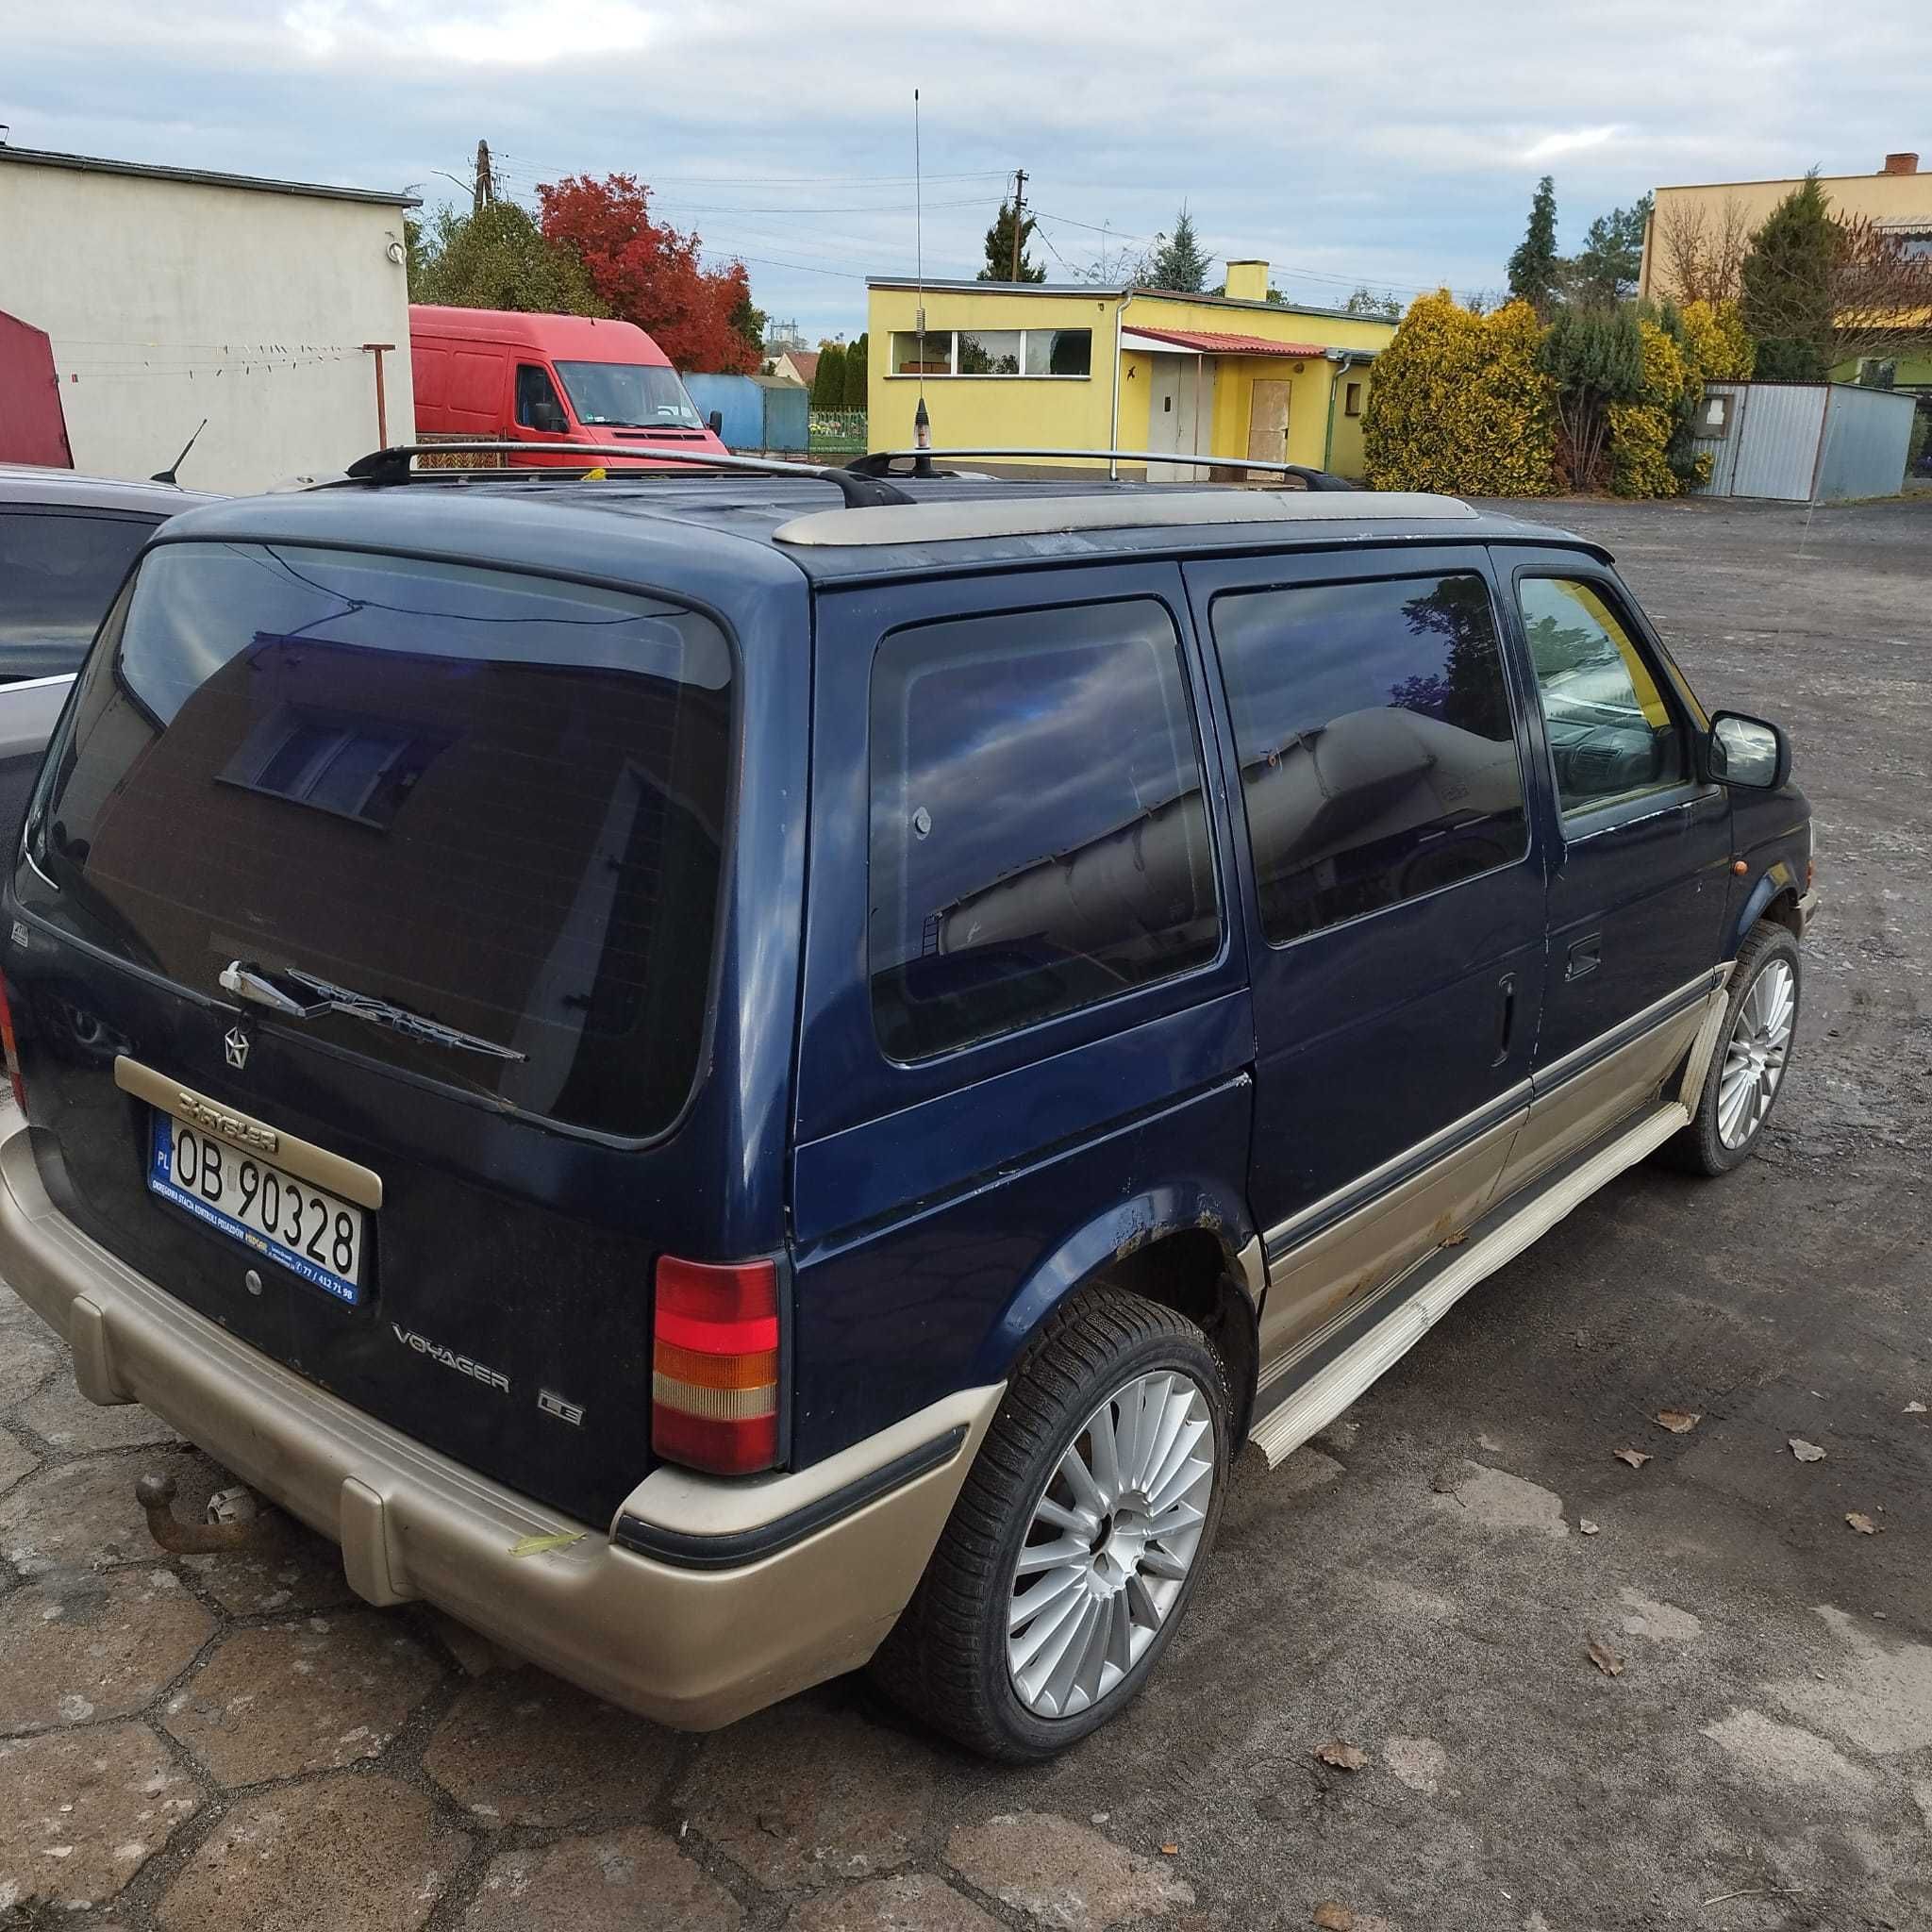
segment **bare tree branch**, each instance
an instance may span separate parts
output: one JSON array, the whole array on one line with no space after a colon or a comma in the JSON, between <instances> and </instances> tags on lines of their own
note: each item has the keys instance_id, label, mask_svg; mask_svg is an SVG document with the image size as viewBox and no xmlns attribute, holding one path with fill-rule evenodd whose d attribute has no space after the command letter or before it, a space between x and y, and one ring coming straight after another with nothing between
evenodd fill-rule
<instances>
[{"instance_id":1,"label":"bare tree branch","mask_svg":"<svg viewBox=\"0 0 1932 1932\"><path fill-rule=\"evenodd\" d=\"M1654 240L1661 271L1659 293L1682 303L1700 300L1714 304L1738 299L1741 291L1741 266L1751 245L1754 228L1744 205L1734 195L1727 195L1715 209L1707 202L1674 200L1659 208L1654 217Z\"/></svg>"},{"instance_id":2,"label":"bare tree branch","mask_svg":"<svg viewBox=\"0 0 1932 1932\"><path fill-rule=\"evenodd\" d=\"M1834 266L1831 310L1836 363L1860 358L1932 353L1932 254L1910 253L1905 233L1880 225L1869 217L1859 216L1839 221L1841 241Z\"/></svg>"}]
</instances>

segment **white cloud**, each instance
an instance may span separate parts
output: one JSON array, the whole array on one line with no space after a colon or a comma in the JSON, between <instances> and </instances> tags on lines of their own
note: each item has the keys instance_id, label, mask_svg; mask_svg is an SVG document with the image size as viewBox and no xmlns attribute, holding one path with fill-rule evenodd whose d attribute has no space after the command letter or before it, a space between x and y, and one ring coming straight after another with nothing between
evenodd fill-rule
<instances>
[{"instance_id":1,"label":"white cloud","mask_svg":"<svg viewBox=\"0 0 1932 1932\"><path fill-rule=\"evenodd\" d=\"M1535 142L1523 152L1522 159L1529 163L1542 163L1567 155L1603 148L1616 141L1626 132L1614 125L1574 129L1549 134Z\"/></svg>"}]
</instances>

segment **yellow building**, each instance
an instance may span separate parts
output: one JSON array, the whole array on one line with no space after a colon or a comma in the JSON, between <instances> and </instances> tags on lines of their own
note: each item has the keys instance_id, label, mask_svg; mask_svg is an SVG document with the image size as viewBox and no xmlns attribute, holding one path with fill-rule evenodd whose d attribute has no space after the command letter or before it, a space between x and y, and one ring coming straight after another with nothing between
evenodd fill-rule
<instances>
[{"instance_id":1,"label":"yellow building","mask_svg":"<svg viewBox=\"0 0 1932 1932\"><path fill-rule=\"evenodd\" d=\"M1266 262L1229 262L1226 295L1183 295L1140 288L1101 289L1076 284L1006 284L878 277L869 279L869 445L874 450L910 447L918 399L924 396L935 447L1137 450L1174 458L1143 466L1154 480L1205 478L1215 458L1242 457L1363 475L1361 424L1374 358L1393 337L1392 322L1268 301Z\"/></svg>"}]
</instances>

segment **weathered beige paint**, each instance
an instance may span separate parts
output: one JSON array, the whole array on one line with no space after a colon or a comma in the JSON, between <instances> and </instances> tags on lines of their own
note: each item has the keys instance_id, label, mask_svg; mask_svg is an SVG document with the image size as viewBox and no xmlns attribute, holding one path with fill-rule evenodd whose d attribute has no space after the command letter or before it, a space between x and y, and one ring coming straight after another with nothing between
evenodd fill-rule
<instances>
[{"instance_id":1,"label":"weathered beige paint","mask_svg":"<svg viewBox=\"0 0 1932 1932\"><path fill-rule=\"evenodd\" d=\"M0 308L50 333L75 469L109 476L146 477L170 464L205 416L208 424L180 473L185 486L223 491L256 490L304 473L338 470L378 444L375 361L362 343L395 343L384 368L389 440L405 441L414 432L406 270L387 251L402 242L404 207L7 160L0 149Z\"/></svg>"}]
</instances>

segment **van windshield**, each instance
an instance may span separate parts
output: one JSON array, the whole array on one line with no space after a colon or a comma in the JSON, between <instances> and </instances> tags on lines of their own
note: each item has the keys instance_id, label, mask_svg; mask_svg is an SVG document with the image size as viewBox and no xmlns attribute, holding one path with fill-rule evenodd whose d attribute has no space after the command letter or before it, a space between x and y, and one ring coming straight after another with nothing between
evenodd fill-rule
<instances>
[{"instance_id":1,"label":"van windshield","mask_svg":"<svg viewBox=\"0 0 1932 1932\"><path fill-rule=\"evenodd\" d=\"M432 1025L425 1030L334 1012L266 1024L532 1114L638 1139L669 1127L691 1091L704 1034L731 759L732 658L711 620L655 599L508 573L344 551L196 541L152 552L89 658L15 880L22 906L76 939L225 1005L220 974L234 962L294 985L325 982ZM481 1050L458 1050L431 1029L469 1035Z\"/></svg>"},{"instance_id":2,"label":"van windshield","mask_svg":"<svg viewBox=\"0 0 1932 1932\"><path fill-rule=\"evenodd\" d=\"M666 366L621 363L566 361L555 363L580 423L590 426L703 428L702 421L675 372Z\"/></svg>"}]
</instances>

